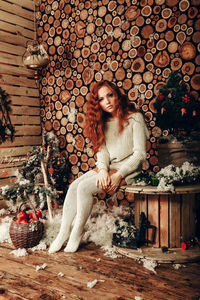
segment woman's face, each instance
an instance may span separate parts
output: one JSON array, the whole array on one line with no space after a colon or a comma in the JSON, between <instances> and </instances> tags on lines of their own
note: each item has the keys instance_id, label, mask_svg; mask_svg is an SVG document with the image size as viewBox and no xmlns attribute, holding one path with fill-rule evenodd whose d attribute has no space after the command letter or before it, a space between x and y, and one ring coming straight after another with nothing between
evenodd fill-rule
<instances>
[{"instance_id":1,"label":"woman's face","mask_svg":"<svg viewBox=\"0 0 200 300\"><path fill-rule=\"evenodd\" d=\"M98 98L100 106L102 109L104 111L111 114L114 117L116 115L118 100L118 98L115 92L109 87L105 85L106 86L102 86L98 91Z\"/></svg>"}]
</instances>

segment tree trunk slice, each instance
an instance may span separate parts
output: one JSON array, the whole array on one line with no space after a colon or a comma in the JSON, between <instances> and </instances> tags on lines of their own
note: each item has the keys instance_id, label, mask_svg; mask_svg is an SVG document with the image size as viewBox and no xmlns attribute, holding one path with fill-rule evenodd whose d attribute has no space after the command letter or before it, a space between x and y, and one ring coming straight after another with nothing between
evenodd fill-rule
<instances>
[{"instance_id":1,"label":"tree trunk slice","mask_svg":"<svg viewBox=\"0 0 200 300\"><path fill-rule=\"evenodd\" d=\"M139 58L140 57L144 57L144 56L146 52L146 48L144 46L140 46L137 51L138 53Z\"/></svg>"},{"instance_id":2,"label":"tree trunk slice","mask_svg":"<svg viewBox=\"0 0 200 300\"><path fill-rule=\"evenodd\" d=\"M193 74L195 69L195 65L191 62L187 62L183 65L182 70L182 72L185 76L185 74L192 75Z\"/></svg>"},{"instance_id":3,"label":"tree trunk slice","mask_svg":"<svg viewBox=\"0 0 200 300\"><path fill-rule=\"evenodd\" d=\"M129 99L132 100L132 101L137 99L138 95L138 90L134 88L133 88L129 90L128 95Z\"/></svg>"},{"instance_id":4,"label":"tree trunk slice","mask_svg":"<svg viewBox=\"0 0 200 300\"><path fill-rule=\"evenodd\" d=\"M198 12L198 11L197 7L192 6L194 7L190 7L188 11L188 17L191 19L195 18L197 16ZM200 5L200 0L199 3Z\"/></svg>"},{"instance_id":5,"label":"tree trunk slice","mask_svg":"<svg viewBox=\"0 0 200 300\"><path fill-rule=\"evenodd\" d=\"M76 165L78 162L78 158L76 154L70 154L69 157L69 161L72 165Z\"/></svg>"},{"instance_id":6,"label":"tree trunk slice","mask_svg":"<svg viewBox=\"0 0 200 300\"><path fill-rule=\"evenodd\" d=\"M98 42L94 42L91 47L91 51L92 53L96 53L99 52L100 46Z\"/></svg>"},{"instance_id":7,"label":"tree trunk slice","mask_svg":"<svg viewBox=\"0 0 200 300\"><path fill-rule=\"evenodd\" d=\"M135 74L132 79L133 83L136 85L138 85L142 83L142 78L141 74L137 73L139 74Z\"/></svg>"},{"instance_id":8,"label":"tree trunk slice","mask_svg":"<svg viewBox=\"0 0 200 300\"><path fill-rule=\"evenodd\" d=\"M47 131L51 131L52 129L52 125L51 121L48 121L48 119L45 123L45 130Z\"/></svg>"},{"instance_id":9,"label":"tree trunk slice","mask_svg":"<svg viewBox=\"0 0 200 300\"><path fill-rule=\"evenodd\" d=\"M146 83L150 83L153 79L153 73L149 71L145 72L143 75L143 79Z\"/></svg>"},{"instance_id":10,"label":"tree trunk slice","mask_svg":"<svg viewBox=\"0 0 200 300\"><path fill-rule=\"evenodd\" d=\"M74 86L74 83L72 79L68 79L66 82L66 89L68 90L72 90Z\"/></svg>"},{"instance_id":11,"label":"tree trunk slice","mask_svg":"<svg viewBox=\"0 0 200 300\"><path fill-rule=\"evenodd\" d=\"M94 74L94 70L88 67L86 67L83 72L82 77L85 85L86 85L90 84L93 80Z\"/></svg>"},{"instance_id":12,"label":"tree trunk slice","mask_svg":"<svg viewBox=\"0 0 200 300\"><path fill-rule=\"evenodd\" d=\"M118 69L115 74L116 79L120 81L124 79L126 75L125 72L126 71L122 68L118 68Z\"/></svg>"},{"instance_id":13,"label":"tree trunk slice","mask_svg":"<svg viewBox=\"0 0 200 300\"><path fill-rule=\"evenodd\" d=\"M168 42L172 42L174 39L174 32L172 30L168 30L165 34L165 40Z\"/></svg>"},{"instance_id":14,"label":"tree trunk slice","mask_svg":"<svg viewBox=\"0 0 200 300\"><path fill-rule=\"evenodd\" d=\"M172 13L172 10L169 8L165 8L163 9L161 14L164 19L169 19L167 18L171 17Z\"/></svg>"},{"instance_id":15,"label":"tree trunk slice","mask_svg":"<svg viewBox=\"0 0 200 300\"><path fill-rule=\"evenodd\" d=\"M172 7L173 7L180 1L178 0L166 0L166 2L167 6Z\"/></svg>"},{"instance_id":16,"label":"tree trunk slice","mask_svg":"<svg viewBox=\"0 0 200 300\"><path fill-rule=\"evenodd\" d=\"M144 60L142 58L138 58L136 59L135 59L131 67L132 71L134 72L138 72L140 73L144 72L145 66Z\"/></svg>"},{"instance_id":17,"label":"tree trunk slice","mask_svg":"<svg viewBox=\"0 0 200 300\"><path fill-rule=\"evenodd\" d=\"M164 50L167 46L167 42L163 39L161 39L157 42L156 47L158 51L160 51Z\"/></svg>"},{"instance_id":18,"label":"tree trunk slice","mask_svg":"<svg viewBox=\"0 0 200 300\"><path fill-rule=\"evenodd\" d=\"M164 50L163 52L160 52L155 56L154 61L153 59L155 65L159 67L165 67L169 64L170 60L168 53Z\"/></svg>"},{"instance_id":19,"label":"tree trunk slice","mask_svg":"<svg viewBox=\"0 0 200 300\"><path fill-rule=\"evenodd\" d=\"M113 75L112 71L108 70L110 71L106 71L103 75L103 79L105 80L112 81L113 79Z\"/></svg>"},{"instance_id":20,"label":"tree trunk slice","mask_svg":"<svg viewBox=\"0 0 200 300\"><path fill-rule=\"evenodd\" d=\"M117 3L116 5L116 1L109 1L108 8L109 11L113 11L116 7Z\"/></svg>"},{"instance_id":21,"label":"tree trunk slice","mask_svg":"<svg viewBox=\"0 0 200 300\"><path fill-rule=\"evenodd\" d=\"M127 79L123 80L122 86L124 90L130 90L131 86L132 88L132 84L131 80L126 78Z\"/></svg>"},{"instance_id":22,"label":"tree trunk slice","mask_svg":"<svg viewBox=\"0 0 200 300\"><path fill-rule=\"evenodd\" d=\"M169 43L168 46L168 51L171 53L176 53L178 49L178 43L175 41L173 41Z\"/></svg>"},{"instance_id":23,"label":"tree trunk slice","mask_svg":"<svg viewBox=\"0 0 200 300\"><path fill-rule=\"evenodd\" d=\"M144 17L146 17L150 16L152 12L152 8L148 5L146 5L142 8L141 13Z\"/></svg>"},{"instance_id":24,"label":"tree trunk slice","mask_svg":"<svg viewBox=\"0 0 200 300\"><path fill-rule=\"evenodd\" d=\"M80 38L84 37L85 35L86 28L84 27L86 27L84 22L82 21L78 21L75 25L75 31L76 35Z\"/></svg>"},{"instance_id":25,"label":"tree trunk slice","mask_svg":"<svg viewBox=\"0 0 200 300\"><path fill-rule=\"evenodd\" d=\"M167 21L164 19L160 19L156 24L156 31L158 32L162 32L166 30L167 26Z\"/></svg>"},{"instance_id":26,"label":"tree trunk slice","mask_svg":"<svg viewBox=\"0 0 200 300\"><path fill-rule=\"evenodd\" d=\"M180 45L181 44L182 45L185 41L186 40L186 36L185 32L181 31L177 33L176 38Z\"/></svg>"},{"instance_id":27,"label":"tree trunk slice","mask_svg":"<svg viewBox=\"0 0 200 300\"><path fill-rule=\"evenodd\" d=\"M190 42L185 42L180 48L179 52L182 58L186 60L193 60L191 59L195 58L196 52L195 46Z\"/></svg>"},{"instance_id":28,"label":"tree trunk slice","mask_svg":"<svg viewBox=\"0 0 200 300\"><path fill-rule=\"evenodd\" d=\"M150 25L144 25L146 26L142 27L141 34L144 39L148 39L150 35L152 35L154 31L154 28Z\"/></svg>"},{"instance_id":29,"label":"tree trunk slice","mask_svg":"<svg viewBox=\"0 0 200 300\"><path fill-rule=\"evenodd\" d=\"M181 2L180 0L179 7L180 11L182 11L182 12L187 10L189 8L190 4L188 0L182 0Z\"/></svg>"},{"instance_id":30,"label":"tree trunk slice","mask_svg":"<svg viewBox=\"0 0 200 300\"><path fill-rule=\"evenodd\" d=\"M87 33L90 35L94 33L95 29L95 24L93 23L89 23L87 26Z\"/></svg>"},{"instance_id":31,"label":"tree trunk slice","mask_svg":"<svg viewBox=\"0 0 200 300\"><path fill-rule=\"evenodd\" d=\"M66 78L70 78L72 74L72 71L70 67L67 67L65 71L65 76Z\"/></svg>"},{"instance_id":32,"label":"tree trunk slice","mask_svg":"<svg viewBox=\"0 0 200 300\"><path fill-rule=\"evenodd\" d=\"M192 88L196 90L200 90L200 74L195 74L191 79L191 84Z\"/></svg>"},{"instance_id":33,"label":"tree trunk slice","mask_svg":"<svg viewBox=\"0 0 200 300\"><path fill-rule=\"evenodd\" d=\"M80 151L84 151L83 150L85 143L84 137L80 134L79 134L75 136L75 148Z\"/></svg>"},{"instance_id":34,"label":"tree trunk slice","mask_svg":"<svg viewBox=\"0 0 200 300\"><path fill-rule=\"evenodd\" d=\"M173 16L169 18L171 19L168 20L168 26L169 28L173 28L175 25L177 21L177 18Z\"/></svg>"},{"instance_id":35,"label":"tree trunk slice","mask_svg":"<svg viewBox=\"0 0 200 300\"><path fill-rule=\"evenodd\" d=\"M128 7L128 8L125 13L125 16L128 21L132 21L134 20L139 16L140 12L140 10L136 7L138 6L132 6Z\"/></svg>"},{"instance_id":36,"label":"tree trunk slice","mask_svg":"<svg viewBox=\"0 0 200 300\"><path fill-rule=\"evenodd\" d=\"M60 122L58 120L54 120L53 123L53 127L55 131L56 131L60 129Z\"/></svg>"}]
</instances>

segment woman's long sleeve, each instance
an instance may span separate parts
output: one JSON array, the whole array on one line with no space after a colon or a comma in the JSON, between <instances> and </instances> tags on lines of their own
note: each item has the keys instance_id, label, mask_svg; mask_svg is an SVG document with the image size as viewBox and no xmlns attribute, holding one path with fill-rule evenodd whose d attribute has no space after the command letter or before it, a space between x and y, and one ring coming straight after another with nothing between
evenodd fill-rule
<instances>
[{"instance_id":1,"label":"woman's long sleeve","mask_svg":"<svg viewBox=\"0 0 200 300\"><path fill-rule=\"evenodd\" d=\"M99 151L98 153L97 151L97 160L96 165L99 170L101 169L105 169L108 170L109 168L110 156L108 151L105 145L103 145Z\"/></svg>"},{"instance_id":2,"label":"woman's long sleeve","mask_svg":"<svg viewBox=\"0 0 200 300\"><path fill-rule=\"evenodd\" d=\"M122 174L123 178L130 174L137 170L145 160L146 158L146 140L149 134L144 121L143 117L141 113L137 113L136 115L135 113L135 119L133 123L133 153L123 164L119 169L118 171Z\"/></svg>"}]
</instances>

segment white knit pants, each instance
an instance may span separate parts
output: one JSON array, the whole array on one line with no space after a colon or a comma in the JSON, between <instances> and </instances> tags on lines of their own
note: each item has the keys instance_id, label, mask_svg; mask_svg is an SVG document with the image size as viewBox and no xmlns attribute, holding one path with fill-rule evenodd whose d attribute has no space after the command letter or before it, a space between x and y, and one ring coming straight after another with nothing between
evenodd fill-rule
<instances>
[{"instance_id":1,"label":"white knit pants","mask_svg":"<svg viewBox=\"0 0 200 300\"><path fill-rule=\"evenodd\" d=\"M64 202L62 220L60 230L58 236L50 246L49 253L53 253L59 251L65 241L69 238L66 248L63 250L66 252L74 252L78 249L81 239L83 231L84 226L91 212L93 204L93 195L103 190L96 186L97 173L92 170L81 176L77 179L70 185ZM75 219L73 227L71 232L72 223L75 217Z\"/></svg>"}]
</instances>

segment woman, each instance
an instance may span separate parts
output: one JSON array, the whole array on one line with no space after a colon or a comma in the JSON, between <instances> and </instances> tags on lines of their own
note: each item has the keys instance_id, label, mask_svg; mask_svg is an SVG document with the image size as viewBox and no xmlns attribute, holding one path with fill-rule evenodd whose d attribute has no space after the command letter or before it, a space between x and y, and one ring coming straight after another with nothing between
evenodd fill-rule
<instances>
[{"instance_id":1,"label":"woman","mask_svg":"<svg viewBox=\"0 0 200 300\"><path fill-rule=\"evenodd\" d=\"M123 179L128 184L133 184L133 179L141 170L141 166L146 157L146 140L148 136L148 131L142 115L115 84L105 80L95 84L90 94L87 111L85 131L93 145L94 152L97 153L97 168L89 171L74 181L70 186L67 193L63 208L63 213L61 225L59 233L57 237L50 247L49 253L53 253L59 251L65 241L69 238L67 245L64 250L66 252L76 252L79 246L83 232L84 226L91 212L93 204L93 195L103 190L111 194L115 192ZM72 221L74 224L71 231Z\"/></svg>"}]
</instances>

